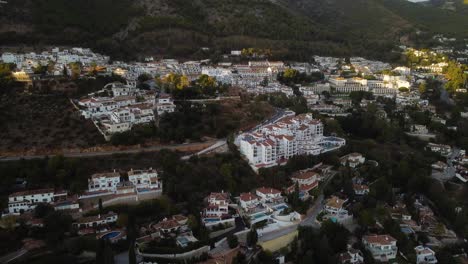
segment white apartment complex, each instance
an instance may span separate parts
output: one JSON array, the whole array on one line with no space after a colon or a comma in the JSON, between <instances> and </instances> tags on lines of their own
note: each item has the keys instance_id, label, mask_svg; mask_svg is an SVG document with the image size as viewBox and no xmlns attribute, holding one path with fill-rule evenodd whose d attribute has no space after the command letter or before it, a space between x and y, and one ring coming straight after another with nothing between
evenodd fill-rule
<instances>
[{"instance_id":1,"label":"white apartment complex","mask_svg":"<svg viewBox=\"0 0 468 264\"><path fill-rule=\"evenodd\" d=\"M341 138L323 136L323 124L318 120L313 118L312 114L303 114L296 116L294 112L290 111L286 111L282 118L275 122L261 127L254 132L244 133L239 136L236 141L240 147L240 151L247 159L252 167L256 170L263 167L269 167L285 163L290 158L296 155L307 154L317 155L329 151L333 150L345 145L345 140Z\"/></svg>"}]
</instances>

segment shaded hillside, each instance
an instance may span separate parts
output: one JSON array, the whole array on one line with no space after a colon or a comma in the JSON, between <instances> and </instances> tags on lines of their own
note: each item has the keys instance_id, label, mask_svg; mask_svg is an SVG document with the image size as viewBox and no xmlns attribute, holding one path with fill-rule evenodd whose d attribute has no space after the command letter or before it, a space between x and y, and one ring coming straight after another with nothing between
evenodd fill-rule
<instances>
[{"instance_id":1,"label":"shaded hillside","mask_svg":"<svg viewBox=\"0 0 468 264\"><path fill-rule=\"evenodd\" d=\"M400 0L197 0L33 0L16 0L0 7L0 43L7 45L15 45L19 43L37 46L50 44L88 46L119 58L133 58L140 55L151 54L164 54L169 56L198 57L207 57L200 51L200 47L209 47L219 51L247 47L271 48L276 58L308 59L312 53L335 55L361 55L378 58L391 59L396 57L390 51L399 38L418 29L449 32L458 35L465 34L468 27L468 17L431 7L423 7Z\"/></svg>"}]
</instances>

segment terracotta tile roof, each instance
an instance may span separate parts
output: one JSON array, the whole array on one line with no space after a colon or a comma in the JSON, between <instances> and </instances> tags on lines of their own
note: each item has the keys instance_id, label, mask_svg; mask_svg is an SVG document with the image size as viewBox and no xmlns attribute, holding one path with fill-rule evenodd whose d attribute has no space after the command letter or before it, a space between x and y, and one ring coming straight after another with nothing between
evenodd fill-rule
<instances>
[{"instance_id":1,"label":"terracotta tile roof","mask_svg":"<svg viewBox=\"0 0 468 264\"><path fill-rule=\"evenodd\" d=\"M282 192L278 190L273 188L265 187L259 187L261 188L257 188L256 191L263 194L279 194Z\"/></svg>"},{"instance_id":2,"label":"terracotta tile roof","mask_svg":"<svg viewBox=\"0 0 468 264\"><path fill-rule=\"evenodd\" d=\"M345 203L345 200L339 198L335 196L330 196L332 197L327 200L327 204L325 204L329 207L336 208L342 208L344 203Z\"/></svg>"},{"instance_id":3,"label":"terracotta tile roof","mask_svg":"<svg viewBox=\"0 0 468 264\"><path fill-rule=\"evenodd\" d=\"M212 192L208 197L208 199L223 200L228 200L229 198L229 193L221 192L222 193L216 192Z\"/></svg>"},{"instance_id":4,"label":"terracotta tile roof","mask_svg":"<svg viewBox=\"0 0 468 264\"><path fill-rule=\"evenodd\" d=\"M114 172L96 173L91 176L92 179L94 179L103 177L107 178L120 177L120 174L118 172L114 171Z\"/></svg>"},{"instance_id":5,"label":"terracotta tile roof","mask_svg":"<svg viewBox=\"0 0 468 264\"><path fill-rule=\"evenodd\" d=\"M371 244L382 245L391 245L392 243L397 241L396 239L389 235L366 235L368 236L364 236L363 239L364 240Z\"/></svg>"},{"instance_id":6,"label":"terracotta tile roof","mask_svg":"<svg viewBox=\"0 0 468 264\"><path fill-rule=\"evenodd\" d=\"M355 184L354 183L353 188L356 192L357 191L369 190L369 187L367 185Z\"/></svg>"},{"instance_id":7,"label":"terracotta tile roof","mask_svg":"<svg viewBox=\"0 0 468 264\"><path fill-rule=\"evenodd\" d=\"M28 190L24 191L16 192L10 195L10 197L16 197L20 196L33 195L45 193L54 193L54 189L50 188L46 188L48 189L42 189Z\"/></svg>"},{"instance_id":8,"label":"terracotta tile roof","mask_svg":"<svg viewBox=\"0 0 468 264\"><path fill-rule=\"evenodd\" d=\"M308 170L310 171L300 171L293 174L291 178L296 179L304 180L312 178L318 176L318 173Z\"/></svg>"},{"instance_id":9,"label":"terracotta tile roof","mask_svg":"<svg viewBox=\"0 0 468 264\"><path fill-rule=\"evenodd\" d=\"M259 198L255 195L251 193L241 193L240 196L240 200L243 201L251 201Z\"/></svg>"}]
</instances>

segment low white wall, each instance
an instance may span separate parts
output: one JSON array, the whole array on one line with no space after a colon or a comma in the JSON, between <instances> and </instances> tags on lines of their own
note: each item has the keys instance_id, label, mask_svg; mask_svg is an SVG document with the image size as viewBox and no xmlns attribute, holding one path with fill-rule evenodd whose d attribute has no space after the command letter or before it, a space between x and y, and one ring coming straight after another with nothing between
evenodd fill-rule
<instances>
[{"instance_id":1,"label":"low white wall","mask_svg":"<svg viewBox=\"0 0 468 264\"><path fill-rule=\"evenodd\" d=\"M210 248L210 246L204 246L202 247L188 252L177 254L159 254L141 253L137 247L136 251L136 255L137 254L143 257L147 257L152 258L150 257L157 258L172 259L177 260L190 259L195 257L199 257L203 254L209 252Z\"/></svg>"}]
</instances>

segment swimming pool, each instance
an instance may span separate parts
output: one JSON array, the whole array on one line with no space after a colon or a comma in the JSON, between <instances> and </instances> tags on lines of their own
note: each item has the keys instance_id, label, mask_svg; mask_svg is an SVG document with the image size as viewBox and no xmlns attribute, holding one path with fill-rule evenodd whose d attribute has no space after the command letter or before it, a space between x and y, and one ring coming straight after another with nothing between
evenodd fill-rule
<instances>
[{"instance_id":1,"label":"swimming pool","mask_svg":"<svg viewBox=\"0 0 468 264\"><path fill-rule=\"evenodd\" d=\"M119 236L122 233L119 231L113 231L109 232L101 236L100 238L105 240L107 239L111 240Z\"/></svg>"},{"instance_id":2,"label":"swimming pool","mask_svg":"<svg viewBox=\"0 0 468 264\"><path fill-rule=\"evenodd\" d=\"M221 220L217 218L206 218L202 220L205 222L211 223L214 222L218 222Z\"/></svg>"},{"instance_id":3,"label":"swimming pool","mask_svg":"<svg viewBox=\"0 0 468 264\"><path fill-rule=\"evenodd\" d=\"M268 216L264 213L257 213L259 214L255 214L251 216L252 221L253 220L256 220L260 218Z\"/></svg>"},{"instance_id":4,"label":"swimming pool","mask_svg":"<svg viewBox=\"0 0 468 264\"><path fill-rule=\"evenodd\" d=\"M280 204L282 205L275 206L274 209L277 210L283 210L287 208L288 208L288 206L284 204Z\"/></svg>"}]
</instances>

